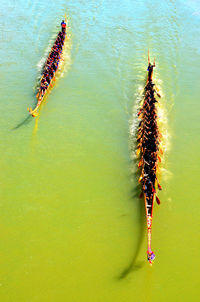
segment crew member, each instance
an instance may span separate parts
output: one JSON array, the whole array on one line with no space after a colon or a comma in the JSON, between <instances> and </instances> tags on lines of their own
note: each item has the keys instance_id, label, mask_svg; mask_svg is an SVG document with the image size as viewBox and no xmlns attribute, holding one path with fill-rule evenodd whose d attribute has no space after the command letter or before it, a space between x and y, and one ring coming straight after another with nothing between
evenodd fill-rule
<instances>
[{"instance_id":1,"label":"crew member","mask_svg":"<svg viewBox=\"0 0 200 302\"><path fill-rule=\"evenodd\" d=\"M148 69L147 68L148 74L148 82L151 82L152 80L153 73L153 69L155 66L155 61L153 65L149 62Z\"/></svg>"},{"instance_id":2,"label":"crew member","mask_svg":"<svg viewBox=\"0 0 200 302\"><path fill-rule=\"evenodd\" d=\"M66 24L64 20L61 22L62 32L63 33L65 33L66 29Z\"/></svg>"}]
</instances>

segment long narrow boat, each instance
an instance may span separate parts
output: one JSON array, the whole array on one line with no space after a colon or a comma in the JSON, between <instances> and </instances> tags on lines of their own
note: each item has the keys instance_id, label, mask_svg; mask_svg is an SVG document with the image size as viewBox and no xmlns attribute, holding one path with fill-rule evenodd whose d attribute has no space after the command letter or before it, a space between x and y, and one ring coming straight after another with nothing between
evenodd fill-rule
<instances>
[{"instance_id":1,"label":"long narrow boat","mask_svg":"<svg viewBox=\"0 0 200 302\"><path fill-rule=\"evenodd\" d=\"M58 34L53 46L44 65L42 74L39 85L38 92L36 96L37 100L37 104L34 110L31 108L27 108L30 114L34 117L38 115L38 110L42 103L49 90L53 85L53 82L55 82L55 76L58 70L60 64L63 59L63 51L65 43L67 37L66 32L66 18L65 16L65 21L63 20L61 24L61 30Z\"/></svg>"},{"instance_id":2,"label":"long narrow boat","mask_svg":"<svg viewBox=\"0 0 200 302\"><path fill-rule=\"evenodd\" d=\"M160 141L161 135L159 132L157 120L157 111L156 104L158 101L157 97L161 97L160 96L154 87L155 86L152 80L153 73L153 69L155 66L155 60L153 65L150 63L150 59L148 54L148 73L147 82L144 91L144 96L142 104L138 114L140 120L138 128L137 139L138 144L137 149L137 154L139 157L139 161L138 166L141 170L141 175L139 181L142 186L142 191L144 196L146 212L147 228L147 240L148 244L147 255L147 259L151 265L155 258L155 254L151 249L151 233L152 227L153 207L155 199L159 205L160 201L156 193L156 189L162 189L157 179L157 172L158 162L161 161L159 154L161 152L160 147Z\"/></svg>"}]
</instances>

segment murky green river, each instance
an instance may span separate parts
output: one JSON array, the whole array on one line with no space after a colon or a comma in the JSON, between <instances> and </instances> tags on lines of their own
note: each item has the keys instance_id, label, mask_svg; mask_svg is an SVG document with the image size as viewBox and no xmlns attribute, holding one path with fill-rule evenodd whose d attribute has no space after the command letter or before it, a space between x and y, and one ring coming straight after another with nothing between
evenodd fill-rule
<instances>
[{"instance_id":1,"label":"murky green river","mask_svg":"<svg viewBox=\"0 0 200 302\"><path fill-rule=\"evenodd\" d=\"M196 0L90 1L74 0L38 1L2 0L0 12L0 86L1 96L0 147L0 301L5 302L52 302L59 301L82 302L132 302L199 301L200 239L199 167L200 163L199 149L200 115L199 85L200 71L200 2ZM162 94L161 104L164 124L162 130L166 143L160 175L163 190L159 195L162 204L154 207L153 234L153 249L157 256L154 264L151 268L146 260L146 233L143 201L135 195L137 180L134 175L135 167L132 158L130 130L135 122L134 109L141 90L145 83L148 47L157 64L155 80ZM53 41L65 12L68 16L70 37L66 68L42 108L38 119L28 118L27 107L35 105L35 88L42 60Z\"/></svg>"}]
</instances>

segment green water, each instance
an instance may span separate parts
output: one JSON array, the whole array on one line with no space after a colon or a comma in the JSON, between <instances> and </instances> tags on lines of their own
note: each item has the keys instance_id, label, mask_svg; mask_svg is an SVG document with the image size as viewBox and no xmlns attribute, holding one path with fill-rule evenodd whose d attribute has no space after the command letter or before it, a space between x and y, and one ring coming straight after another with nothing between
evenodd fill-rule
<instances>
[{"instance_id":1,"label":"green water","mask_svg":"<svg viewBox=\"0 0 200 302\"><path fill-rule=\"evenodd\" d=\"M1 153L0 162L0 301L5 302L50 302L59 301L82 302L128 302L199 301L199 252L200 248L199 195L199 124L200 104L198 90L199 84L200 56L200 3L196 1L160 1L156 0L150 1L83 1L79 0L69 1L3 1L1 5L0 32L1 36L0 51L0 89L1 93L0 146ZM162 205L154 207L153 233L153 249L157 256L154 264L151 268L146 261L146 234L143 201L134 196L137 180L134 176L135 167L130 149L131 141L130 131L135 119L133 112L146 75L147 55L148 47L157 64L155 77L162 94L162 105L166 122L162 128L166 143L160 178L163 190L159 195ZM22 123L28 117L26 108L35 104L34 90L39 72L39 64L59 29L59 23L67 10L69 20L71 49L68 53L68 66L49 96L37 120L31 118Z\"/></svg>"}]
</instances>

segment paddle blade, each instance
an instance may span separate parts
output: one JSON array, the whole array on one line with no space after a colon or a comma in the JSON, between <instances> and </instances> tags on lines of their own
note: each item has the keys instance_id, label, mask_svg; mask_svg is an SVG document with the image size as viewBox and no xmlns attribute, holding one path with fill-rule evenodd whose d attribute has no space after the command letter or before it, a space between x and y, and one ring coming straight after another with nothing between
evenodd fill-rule
<instances>
[{"instance_id":1,"label":"paddle blade","mask_svg":"<svg viewBox=\"0 0 200 302\"><path fill-rule=\"evenodd\" d=\"M140 148L138 148L136 152L136 156L139 156L140 152Z\"/></svg>"},{"instance_id":2,"label":"paddle blade","mask_svg":"<svg viewBox=\"0 0 200 302\"><path fill-rule=\"evenodd\" d=\"M141 182L143 178L143 176L141 175L138 181L139 182Z\"/></svg>"},{"instance_id":3,"label":"paddle blade","mask_svg":"<svg viewBox=\"0 0 200 302\"><path fill-rule=\"evenodd\" d=\"M161 203L159 198L156 196L156 201L159 206L160 204Z\"/></svg>"},{"instance_id":4,"label":"paddle blade","mask_svg":"<svg viewBox=\"0 0 200 302\"><path fill-rule=\"evenodd\" d=\"M142 157L138 165L138 168L141 167L143 161Z\"/></svg>"}]
</instances>

